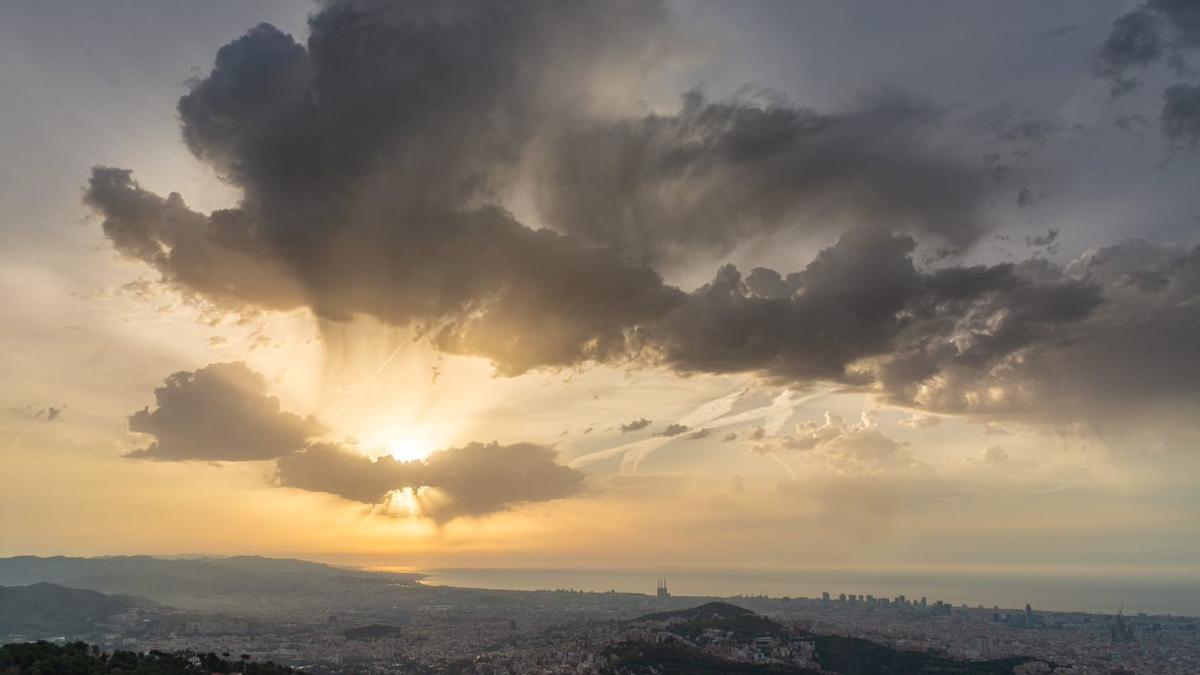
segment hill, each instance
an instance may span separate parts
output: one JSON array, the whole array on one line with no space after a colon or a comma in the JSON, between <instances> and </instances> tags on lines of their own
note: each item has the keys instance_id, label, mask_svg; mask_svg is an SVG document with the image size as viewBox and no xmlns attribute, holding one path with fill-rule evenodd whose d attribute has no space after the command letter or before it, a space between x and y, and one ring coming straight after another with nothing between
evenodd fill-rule
<instances>
[{"instance_id":1,"label":"hill","mask_svg":"<svg viewBox=\"0 0 1200 675\"><path fill-rule=\"evenodd\" d=\"M691 639L695 639L702 635L706 629L728 631L738 642L748 642L756 637L767 636L784 636L790 633L789 629L770 619L743 608L724 602L710 602L696 607L680 610L650 614L636 619L632 623L666 624L670 626L670 632Z\"/></svg>"},{"instance_id":2,"label":"hill","mask_svg":"<svg viewBox=\"0 0 1200 675\"><path fill-rule=\"evenodd\" d=\"M846 675L1010 675L1016 667L1035 660L1023 657L983 661L964 661L926 652L903 651L863 639L832 635L822 635L786 626L746 609L722 602L711 602L693 608L650 614L631 621L630 626L649 631L651 638L630 640L616 645L609 654L616 658L618 672L687 675L694 673L791 673L835 672ZM746 662L746 654L754 654L756 659L775 662Z\"/></svg>"},{"instance_id":3,"label":"hill","mask_svg":"<svg viewBox=\"0 0 1200 675\"><path fill-rule=\"evenodd\" d=\"M196 675L202 673L243 673L247 675L289 675L298 671L268 662L260 663L248 659L228 660L211 653L186 652L170 653L155 651L144 653L118 651L108 654L81 642L75 642L60 646L44 642L3 645L0 649L0 671L16 675L53 673L67 675L97 675L109 673L119 673L145 675Z\"/></svg>"},{"instance_id":4,"label":"hill","mask_svg":"<svg viewBox=\"0 0 1200 675\"><path fill-rule=\"evenodd\" d=\"M142 598L108 595L92 590L71 588L49 583L39 583L26 586L0 587L0 635L24 635L30 637L66 636L84 634L115 616L135 608L148 607L153 604Z\"/></svg>"},{"instance_id":5,"label":"hill","mask_svg":"<svg viewBox=\"0 0 1200 675\"><path fill-rule=\"evenodd\" d=\"M169 604L183 596L210 598L224 596L244 597L281 596L326 592L333 588L355 585L416 583L414 576L343 569L322 564L296 560L253 557L165 559L146 556L126 556L90 558L21 556L0 559L0 585L24 585L46 582L109 593L138 595Z\"/></svg>"}]
</instances>

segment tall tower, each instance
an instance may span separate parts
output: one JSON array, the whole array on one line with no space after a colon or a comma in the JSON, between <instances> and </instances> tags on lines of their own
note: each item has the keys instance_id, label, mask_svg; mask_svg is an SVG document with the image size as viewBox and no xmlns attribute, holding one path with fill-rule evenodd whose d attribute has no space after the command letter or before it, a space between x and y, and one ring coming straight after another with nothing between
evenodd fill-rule
<instances>
[{"instance_id":1,"label":"tall tower","mask_svg":"<svg viewBox=\"0 0 1200 675\"><path fill-rule=\"evenodd\" d=\"M671 597L667 586L667 579L658 579L657 593L656 594L659 599Z\"/></svg>"},{"instance_id":2,"label":"tall tower","mask_svg":"<svg viewBox=\"0 0 1200 675\"><path fill-rule=\"evenodd\" d=\"M1131 627L1124 621L1123 614L1123 603L1122 607L1115 616L1113 624L1110 628L1110 635L1113 643L1131 643L1136 641Z\"/></svg>"}]
</instances>

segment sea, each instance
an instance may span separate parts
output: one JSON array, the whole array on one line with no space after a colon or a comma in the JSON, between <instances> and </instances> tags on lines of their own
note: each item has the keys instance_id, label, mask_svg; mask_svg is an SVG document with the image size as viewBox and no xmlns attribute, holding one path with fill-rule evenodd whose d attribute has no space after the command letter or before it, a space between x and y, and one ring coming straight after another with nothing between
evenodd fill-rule
<instances>
[{"instance_id":1,"label":"sea","mask_svg":"<svg viewBox=\"0 0 1200 675\"><path fill-rule=\"evenodd\" d=\"M672 595L728 598L742 596L796 597L819 598L824 591L836 599L841 593L891 598L903 595L910 600L926 597L930 603L940 600L959 606L1011 609L1022 609L1028 602L1035 610L1066 611L1112 614L1123 608L1126 615L1140 613L1200 616L1200 576L1181 574L1098 575L1032 574L1004 575L975 573L795 571L736 571L536 569L491 569L445 568L422 570L425 584L471 588L520 590L569 590L599 592L613 591L654 594L658 579L665 579Z\"/></svg>"}]
</instances>

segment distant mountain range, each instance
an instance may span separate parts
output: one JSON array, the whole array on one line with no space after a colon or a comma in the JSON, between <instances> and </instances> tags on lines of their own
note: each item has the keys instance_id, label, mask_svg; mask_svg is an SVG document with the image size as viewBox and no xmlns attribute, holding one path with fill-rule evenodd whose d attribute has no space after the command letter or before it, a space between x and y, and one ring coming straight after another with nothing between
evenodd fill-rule
<instances>
[{"instance_id":1,"label":"distant mountain range","mask_svg":"<svg viewBox=\"0 0 1200 675\"><path fill-rule=\"evenodd\" d=\"M140 597L107 595L96 591L72 588L50 583L37 583L32 585L13 587L0 587L0 635L23 635L30 638L80 634L90 631L98 624L106 622L114 616L135 608L146 607L154 604Z\"/></svg>"},{"instance_id":2,"label":"distant mountain range","mask_svg":"<svg viewBox=\"0 0 1200 675\"><path fill-rule=\"evenodd\" d=\"M417 576L343 569L318 563L289 559L274 559L250 556L222 558L158 558L147 556L124 556L87 558L18 556L0 559L0 586L24 586L44 582L108 593L138 595L161 602L169 602L182 596L207 597L235 596L240 597L272 597L323 592L341 586L379 584L414 584Z\"/></svg>"}]
</instances>

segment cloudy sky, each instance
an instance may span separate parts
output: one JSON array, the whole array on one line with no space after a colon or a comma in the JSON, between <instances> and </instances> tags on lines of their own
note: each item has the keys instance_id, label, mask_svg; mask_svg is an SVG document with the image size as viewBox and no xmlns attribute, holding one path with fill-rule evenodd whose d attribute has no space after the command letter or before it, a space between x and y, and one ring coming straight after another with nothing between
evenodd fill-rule
<instances>
[{"instance_id":1,"label":"cloudy sky","mask_svg":"<svg viewBox=\"0 0 1200 675\"><path fill-rule=\"evenodd\" d=\"M394 566L634 566L999 571L1200 576L1200 9L1185 0L681 2L468 2L408 5L378 1L177 3L5 2L0 22L0 554L255 553Z\"/></svg>"}]
</instances>

